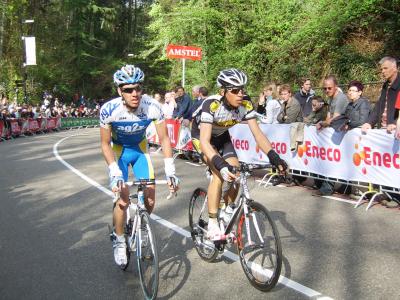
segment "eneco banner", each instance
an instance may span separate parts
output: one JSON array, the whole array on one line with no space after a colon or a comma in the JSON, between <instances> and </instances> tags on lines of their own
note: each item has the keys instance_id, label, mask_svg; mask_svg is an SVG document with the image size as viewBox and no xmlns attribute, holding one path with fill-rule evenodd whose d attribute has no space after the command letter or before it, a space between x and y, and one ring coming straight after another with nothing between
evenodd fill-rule
<instances>
[{"instance_id":1,"label":"eneco banner","mask_svg":"<svg viewBox=\"0 0 400 300\"><path fill-rule=\"evenodd\" d=\"M331 127L317 132L314 126L304 127L304 142L295 152L290 152L290 124L285 125L281 124L272 125L260 124L262 130L272 143L273 148L288 162L290 168L346 180L368 182L393 187L400 188L400 156L399 141L394 139L393 134L387 134L385 130L371 130L364 136L358 128L345 133L336 132ZM248 163L263 164L268 163L268 158L257 146L248 125L240 124L231 128L230 132L234 146L240 160Z\"/></svg>"}]
</instances>

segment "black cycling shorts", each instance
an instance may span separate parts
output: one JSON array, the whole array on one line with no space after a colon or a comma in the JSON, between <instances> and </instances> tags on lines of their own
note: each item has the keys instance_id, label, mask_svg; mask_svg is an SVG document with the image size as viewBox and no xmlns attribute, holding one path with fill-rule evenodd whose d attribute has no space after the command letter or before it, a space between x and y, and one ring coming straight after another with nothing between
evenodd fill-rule
<instances>
[{"instance_id":1,"label":"black cycling shorts","mask_svg":"<svg viewBox=\"0 0 400 300\"><path fill-rule=\"evenodd\" d=\"M212 136L210 142L210 143L216 150L221 156L222 158L226 159L232 157L236 157L237 159L237 155L234 149L229 132L228 130L218 136ZM199 137L193 137L193 134L192 136L192 142L195 150L202 156L202 153L200 149L200 144Z\"/></svg>"}]
</instances>

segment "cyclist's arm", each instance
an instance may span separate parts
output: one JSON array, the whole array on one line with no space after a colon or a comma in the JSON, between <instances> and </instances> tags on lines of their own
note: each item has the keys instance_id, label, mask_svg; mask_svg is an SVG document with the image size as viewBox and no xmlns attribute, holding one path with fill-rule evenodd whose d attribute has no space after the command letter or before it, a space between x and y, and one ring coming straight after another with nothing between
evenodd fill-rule
<instances>
[{"instance_id":1,"label":"cyclist's arm","mask_svg":"<svg viewBox=\"0 0 400 300\"><path fill-rule=\"evenodd\" d=\"M264 135L259 126L255 118L247 121L250 129L256 141L256 142L262 151L266 154L268 154L268 153L272 148L271 144L267 137Z\"/></svg>"},{"instance_id":2,"label":"cyclist's arm","mask_svg":"<svg viewBox=\"0 0 400 300\"><path fill-rule=\"evenodd\" d=\"M167 122L163 121L161 122L156 122L155 125L156 130L160 141L163 153L165 158L172 158L172 149L170 141L167 130L166 123Z\"/></svg>"},{"instance_id":3,"label":"cyclist's arm","mask_svg":"<svg viewBox=\"0 0 400 300\"><path fill-rule=\"evenodd\" d=\"M109 165L114 162L115 162L114 154L110 144L111 142L111 129L109 128L100 127L100 135L102 152L105 159L108 165Z\"/></svg>"},{"instance_id":4,"label":"cyclist's arm","mask_svg":"<svg viewBox=\"0 0 400 300\"><path fill-rule=\"evenodd\" d=\"M201 151L206 157L208 161L211 161L212 157L217 154L217 153L213 147L210 142L211 141L212 125L211 123L206 123L202 122L200 126L200 147Z\"/></svg>"}]
</instances>

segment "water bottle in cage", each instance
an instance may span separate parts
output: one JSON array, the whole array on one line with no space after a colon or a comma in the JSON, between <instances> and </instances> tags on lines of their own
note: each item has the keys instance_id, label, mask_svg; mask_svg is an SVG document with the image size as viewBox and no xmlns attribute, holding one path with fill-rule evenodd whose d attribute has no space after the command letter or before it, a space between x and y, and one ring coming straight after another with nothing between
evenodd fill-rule
<instances>
[{"instance_id":1,"label":"water bottle in cage","mask_svg":"<svg viewBox=\"0 0 400 300\"><path fill-rule=\"evenodd\" d=\"M219 204L218 212L218 216L220 220L223 220L224 216L225 207L225 203L222 199Z\"/></svg>"},{"instance_id":2,"label":"water bottle in cage","mask_svg":"<svg viewBox=\"0 0 400 300\"><path fill-rule=\"evenodd\" d=\"M129 217L133 220L134 217L136 213L137 208L137 204L133 203L132 202L129 206Z\"/></svg>"},{"instance_id":3,"label":"water bottle in cage","mask_svg":"<svg viewBox=\"0 0 400 300\"><path fill-rule=\"evenodd\" d=\"M138 206L142 208L144 207L144 193L142 189L139 189L138 192L137 196L138 198Z\"/></svg>"},{"instance_id":4,"label":"water bottle in cage","mask_svg":"<svg viewBox=\"0 0 400 300\"><path fill-rule=\"evenodd\" d=\"M235 203L229 203L231 204L227 205L224 211L223 219L226 224L230 222L231 219L235 209L236 208Z\"/></svg>"}]
</instances>

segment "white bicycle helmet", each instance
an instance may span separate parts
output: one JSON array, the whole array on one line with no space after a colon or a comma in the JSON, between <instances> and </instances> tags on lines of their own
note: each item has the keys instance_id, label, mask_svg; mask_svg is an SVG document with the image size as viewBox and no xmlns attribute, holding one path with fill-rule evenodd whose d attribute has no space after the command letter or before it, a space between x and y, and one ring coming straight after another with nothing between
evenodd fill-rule
<instances>
[{"instance_id":1,"label":"white bicycle helmet","mask_svg":"<svg viewBox=\"0 0 400 300\"><path fill-rule=\"evenodd\" d=\"M232 69L221 70L217 78L217 86L221 88L231 88L242 87L246 85L247 83L247 75L239 69L231 68Z\"/></svg>"},{"instance_id":2,"label":"white bicycle helmet","mask_svg":"<svg viewBox=\"0 0 400 300\"><path fill-rule=\"evenodd\" d=\"M125 65L119 70L115 72L113 77L115 85L119 86L127 84L132 84L139 83L143 82L144 78L144 74L140 68L136 67L133 65Z\"/></svg>"}]
</instances>

